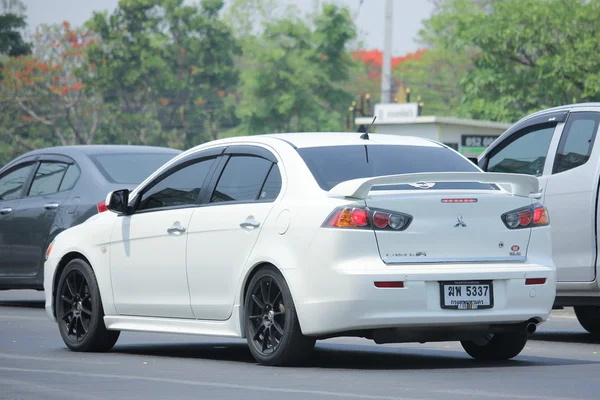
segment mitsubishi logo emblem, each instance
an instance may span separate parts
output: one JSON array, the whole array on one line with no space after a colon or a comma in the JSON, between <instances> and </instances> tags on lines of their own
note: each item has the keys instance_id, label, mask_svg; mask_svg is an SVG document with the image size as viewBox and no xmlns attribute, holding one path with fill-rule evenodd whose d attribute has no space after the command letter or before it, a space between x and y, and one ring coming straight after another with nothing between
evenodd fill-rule
<instances>
[{"instance_id":1,"label":"mitsubishi logo emblem","mask_svg":"<svg viewBox=\"0 0 600 400\"><path fill-rule=\"evenodd\" d=\"M457 219L457 221L454 227L458 227L460 226L465 227L467 226L465 222L464 223L463 218L461 214L458 214Z\"/></svg>"}]
</instances>

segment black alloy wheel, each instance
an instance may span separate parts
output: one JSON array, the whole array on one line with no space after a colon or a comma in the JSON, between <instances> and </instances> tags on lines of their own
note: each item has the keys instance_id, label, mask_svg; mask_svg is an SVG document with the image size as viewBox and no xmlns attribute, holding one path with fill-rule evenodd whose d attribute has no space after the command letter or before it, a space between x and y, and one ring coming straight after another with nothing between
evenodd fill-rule
<instances>
[{"instance_id":1,"label":"black alloy wheel","mask_svg":"<svg viewBox=\"0 0 600 400\"><path fill-rule=\"evenodd\" d=\"M251 294L252 304L250 308L251 312L249 316L250 324L250 328L249 332L256 348L264 355L269 355L276 351L284 335L285 323L285 314L286 310L281 290L271 276L264 276L255 284Z\"/></svg>"},{"instance_id":2,"label":"black alloy wheel","mask_svg":"<svg viewBox=\"0 0 600 400\"><path fill-rule=\"evenodd\" d=\"M75 342L80 342L85 338L89 331L94 305L91 298L89 286L82 272L78 270L74 269L66 275L59 293L60 297L59 301L63 303L60 308L63 312L59 315L60 319L59 323L64 324L68 338Z\"/></svg>"},{"instance_id":3,"label":"black alloy wheel","mask_svg":"<svg viewBox=\"0 0 600 400\"><path fill-rule=\"evenodd\" d=\"M246 292L244 308L245 316L245 333L251 353L260 364L273 366L299 364L307 359L315 345L315 339L302 334L295 307L289 288L281 273L274 266L264 266L253 277Z\"/></svg>"},{"instance_id":4,"label":"black alloy wheel","mask_svg":"<svg viewBox=\"0 0 600 400\"><path fill-rule=\"evenodd\" d=\"M63 341L70 350L85 352L108 351L114 346L121 332L107 330L104 321L104 312L97 281L93 270L85 260L75 259L69 262L61 274L54 300L56 315L60 333Z\"/></svg>"}]
</instances>

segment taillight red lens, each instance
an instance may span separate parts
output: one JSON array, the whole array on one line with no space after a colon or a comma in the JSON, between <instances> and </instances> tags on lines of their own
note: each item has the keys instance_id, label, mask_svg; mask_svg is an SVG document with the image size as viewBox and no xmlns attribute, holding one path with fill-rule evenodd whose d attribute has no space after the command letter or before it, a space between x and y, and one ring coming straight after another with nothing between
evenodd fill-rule
<instances>
[{"instance_id":1,"label":"taillight red lens","mask_svg":"<svg viewBox=\"0 0 600 400\"><path fill-rule=\"evenodd\" d=\"M379 288L403 288L404 286L404 282L402 281L381 281L377 282L374 282L374 285Z\"/></svg>"},{"instance_id":2,"label":"taillight red lens","mask_svg":"<svg viewBox=\"0 0 600 400\"><path fill-rule=\"evenodd\" d=\"M519 221L520 225L524 227L528 225L531 221L531 211L529 210L524 210L526 211L521 211L519 214Z\"/></svg>"},{"instance_id":3,"label":"taillight red lens","mask_svg":"<svg viewBox=\"0 0 600 400\"><path fill-rule=\"evenodd\" d=\"M375 212L373 215L373 221L375 225L379 228L383 229L389 225L389 222L390 214L386 213L379 212Z\"/></svg>"},{"instance_id":4,"label":"taillight red lens","mask_svg":"<svg viewBox=\"0 0 600 400\"><path fill-rule=\"evenodd\" d=\"M532 206L511 211L502 215L501 218L507 227L510 229L529 228L539 226L544 226L549 224L549 219L547 209L541 204L537 203Z\"/></svg>"},{"instance_id":5,"label":"taillight red lens","mask_svg":"<svg viewBox=\"0 0 600 400\"><path fill-rule=\"evenodd\" d=\"M102 213L103 212L108 211L108 209L106 205L105 201L101 201L97 206L98 213Z\"/></svg>"},{"instance_id":6,"label":"taillight red lens","mask_svg":"<svg viewBox=\"0 0 600 400\"><path fill-rule=\"evenodd\" d=\"M365 210L356 208L352 210L351 215L352 220L356 225L360 227L367 226L369 221L368 216L368 212Z\"/></svg>"},{"instance_id":7,"label":"taillight red lens","mask_svg":"<svg viewBox=\"0 0 600 400\"><path fill-rule=\"evenodd\" d=\"M546 278L527 278L525 282L526 285L538 285L545 284L546 280Z\"/></svg>"}]
</instances>

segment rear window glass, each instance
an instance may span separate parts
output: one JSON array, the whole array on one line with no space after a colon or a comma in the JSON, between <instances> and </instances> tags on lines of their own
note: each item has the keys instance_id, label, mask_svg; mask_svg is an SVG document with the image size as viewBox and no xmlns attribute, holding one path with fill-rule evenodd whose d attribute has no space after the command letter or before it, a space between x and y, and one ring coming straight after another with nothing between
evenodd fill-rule
<instances>
[{"instance_id":1,"label":"rear window glass","mask_svg":"<svg viewBox=\"0 0 600 400\"><path fill-rule=\"evenodd\" d=\"M388 175L430 172L480 172L478 168L472 163L451 150L440 147L387 145L350 145L346 146L333 146L301 148L298 151L322 189L328 191L341 182L354 179ZM445 182L436 184L430 189L469 189L492 190L496 189L495 185L465 182ZM374 186L372 190L414 190L419 187L411 185Z\"/></svg>"},{"instance_id":2,"label":"rear window glass","mask_svg":"<svg viewBox=\"0 0 600 400\"><path fill-rule=\"evenodd\" d=\"M119 184L139 184L165 163L174 157L177 153L124 153L106 154L90 155L91 159L108 181Z\"/></svg>"}]
</instances>

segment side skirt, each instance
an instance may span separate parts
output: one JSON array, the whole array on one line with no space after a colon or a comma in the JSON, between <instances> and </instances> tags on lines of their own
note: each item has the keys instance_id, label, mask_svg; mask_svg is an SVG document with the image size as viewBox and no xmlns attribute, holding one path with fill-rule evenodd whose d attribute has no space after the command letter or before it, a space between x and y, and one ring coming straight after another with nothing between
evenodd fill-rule
<instances>
[{"instance_id":1,"label":"side skirt","mask_svg":"<svg viewBox=\"0 0 600 400\"><path fill-rule=\"evenodd\" d=\"M107 315L103 318L107 329L112 330L161 333L201 335L218 336L241 338L242 336L240 325L239 311L239 307L235 306L232 314L228 320L224 321L200 320L169 318L146 317L134 316Z\"/></svg>"}]
</instances>

